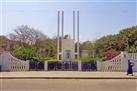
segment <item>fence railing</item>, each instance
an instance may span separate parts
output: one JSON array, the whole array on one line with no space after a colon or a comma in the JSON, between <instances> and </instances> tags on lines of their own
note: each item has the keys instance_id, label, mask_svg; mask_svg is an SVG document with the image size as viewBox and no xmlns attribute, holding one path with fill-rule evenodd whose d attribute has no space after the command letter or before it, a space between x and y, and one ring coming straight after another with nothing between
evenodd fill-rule
<instances>
[{"instance_id":1,"label":"fence railing","mask_svg":"<svg viewBox=\"0 0 137 91\"><path fill-rule=\"evenodd\" d=\"M128 67L127 64L128 66L128 60L130 60L135 63L134 64L133 70L136 71L137 71L137 53L132 53L120 52L122 53L110 60L108 60L104 62L97 62L98 64L97 63L98 67L97 66L98 70L98 71L109 72L117 72L126 71Z\"/></svg>"}]
</instances>

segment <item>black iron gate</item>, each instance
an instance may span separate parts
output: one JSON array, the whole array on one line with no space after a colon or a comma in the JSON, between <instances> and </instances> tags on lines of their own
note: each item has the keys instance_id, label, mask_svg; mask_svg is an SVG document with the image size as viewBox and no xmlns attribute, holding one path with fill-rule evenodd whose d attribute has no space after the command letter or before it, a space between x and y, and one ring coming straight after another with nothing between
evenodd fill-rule
<instances>
[{"instance_id":1,"label":"black iron gate","mask_svg":"<svg viewBox=\"0 0 137 91\"><path fill-rule=\"evenodd\" d=\"M65 62L49 62L48 65L48 70L50 71L54 70L55 71L77 71L78 69L78 62L75 62L67 61Z\"/></svg>"},{"instance_id":2,"label":"black iron gate","mask_svg":"<svg viewBox=\"0 0 137 91\"><path fill-rule=\"evenodd\" d=\"M40 62L30 61L29 66L29 70L41 71L44 70L44 62Z\"/></svg>"},{"instance_id":3,"label":"black iron gate","mask_svg":"<svg viewBox=\"0 0 137 91\"><path fill-rule=\"evenodd\" d=\"M97 71L97 63L95 62L82 62L82 71Z\"/></svg>"},{"instance_id":4,"label":"black iron gate","mask_svg":"<svg viewBox=\"0 0 137 91\"><path fill-rule=\"evenodd\" d=\"M64 62L48 62L48 71L78 71L78 62L75 62L68 61ZM81 62L81 70L84 71L97 71L97 63L95 62ZM29 65L29 69L32 70L39 71L43 71L44 69L44 62L40 62L30 61Z\"/></svg>"}]
</instances>

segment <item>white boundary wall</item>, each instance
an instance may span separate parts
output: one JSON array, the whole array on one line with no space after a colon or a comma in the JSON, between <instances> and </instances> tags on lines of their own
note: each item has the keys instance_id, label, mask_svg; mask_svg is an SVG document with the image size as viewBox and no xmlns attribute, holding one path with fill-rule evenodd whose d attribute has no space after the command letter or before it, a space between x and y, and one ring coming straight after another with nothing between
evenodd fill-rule
<instances>
[{"instance_id":1,"label":"white boundary wall","mask_svg":"<svg viewBox=\"0 0 137 91\"><path fill-rule=\"evenodd\" d=\"M6 52L1 52L0 55L0 61L1 71L28 71L29 69L29 61L24 61L16 58L11 55L10 53Z\"/></svg>"},{"instance_id":2,"label":"white boundary wall","mask_svg":"<svg viewBox=\"0 0 137 91\"><path fill-rule=\"evenodd\" d=\"M133 72L134 71L136 71L137 73L137 53L133 53L121 52L122 53L110 60L108 60L104 62L97 62L97 69L98 71L109 72L109 71L112 72L122 72L120 71L125 72L126 72L128 68L128 62L129 58L132 62L134 62Z\"/></svg>"}]
</instances>

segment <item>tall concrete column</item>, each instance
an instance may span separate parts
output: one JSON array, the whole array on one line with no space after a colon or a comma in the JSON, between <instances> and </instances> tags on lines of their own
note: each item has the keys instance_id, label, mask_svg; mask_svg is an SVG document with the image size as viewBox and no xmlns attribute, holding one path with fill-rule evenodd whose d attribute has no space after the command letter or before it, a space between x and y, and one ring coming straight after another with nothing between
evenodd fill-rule
<instances>
[{"instance_id":1,"label":"tall concrete column","mask_svg":"<svg viewBox=\"0 0 137 91\"><path fill-rule=\"evenodd\" d=\"M63 50L63 43L64 31L64 11L62 11L62 28L61 26L62 30L61 43L62 44L61 46L62 48L61 47L62 55L62 62L63 60L64 55Z\"/></svg>"},{"instance_id":2,"label":"tall concrete column","mask_svg":"<svg viewBox=\"0 0 137 91\"><path fill-rule=\"evenodd\" d=\"M73 55L74 57L72 58L75 58L75 51L76 53L75 48L75 27L76 29L75 24L75 11L73 11L73 38L74 46Z\"/></svg>"},{"instance_id":3,"label":"tall concrete column","mask_svg":"<svg viewBox=\"0 0 137 91\"><path fill-rule=\"evenodd\" d=\"M79 58L79 11L77 11L77 58Z\"/></svg>"},{"instance_id":4,"label":"tall concrete column","mask_svg":"<svg viewBox=\"0 0 137 91\"><path fill-rule=\"evenodd\" d=\"M73 11L73 39L75 43L75 11Z\"/></svg>"},{"instance_id":5,"label":"tall concrete column","mask_svg":"<svg viewBox=\"0 0 137 91\"><path fill-rule=\"evenodd\" d=\"M57 24L57 58L59 61L59 57L60 47L60 37L59 39L60 33L60 11L58 11L58 15Z\"/></svg>"},{"instance_id":6,"label":"tall concrete column","mask_svg":"<svg viewBox=\"0 0 137 91\"><path fill-rule=\"evenodd\" d=\"M59 57L61 54L61 59L63 62L63 44L64 30L64 11L58 11L58 15L57 24L57 58L59 61ZM60 39L60 29L61 31L61 40ZM61 46L60 43L60 41L61 42ZM60 54L60 52L61 52L61 53Z\"/></svg>"}]
</instances>

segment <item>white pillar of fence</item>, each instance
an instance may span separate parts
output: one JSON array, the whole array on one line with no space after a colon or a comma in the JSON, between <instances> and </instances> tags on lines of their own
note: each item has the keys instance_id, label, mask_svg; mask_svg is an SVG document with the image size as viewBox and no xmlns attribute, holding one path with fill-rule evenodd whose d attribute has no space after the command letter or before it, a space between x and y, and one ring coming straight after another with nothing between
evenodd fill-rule
<instances>
[{"instance_id":1,"label":"white pillar of fence","mask_svg":"<svg viewBox=\"0 0 137 91\"><path fill-rule=\"evenodd\" d=\"M78 63L78 71L82 71L82 62L80 60Z\"/></svg>"},{"instance_id":2,"label":"white pillar of fence","mask_svg":"<svg viewBox=\"0 0 137 91\"><path fill-rule=\"evenodd\" d=\"M133 70L135 72L137 72L137 53L128 53L129 56L131 61L134 63Z\"/></svg>"},{"instance_id":3,"label":"white pillar of fence","mask_svg":"<svg viewBox=\"0 0 137 91\"><path fill-rule=\"evenodd\" d=\"M121 54L110 60L103 62L97 62L97 70L100 71L112 71L110 72L114 71L118 71L119 73L119 71L126 72L128 68L128 60L133 61L131 62L135 62L134 63L133 71L137 71L137 58L136 60L137 56L137 53L133 53L121 52Z\"/></svg>"},{"instance_id":4,"label":"white pillar of fence","mask_svg":"<svg viewBox=\"0 0 137 91\"><path fill-rule=\"evenodd\" d=\"M137 72L137 62L134 62L133 71L136 72Z\"/></svg>"},{"instance_id":5,"label":"white pillar of fence","mask_svg":"<svg viewBox=\"0 0 137 91\"><path fill-rule=\"evenodd\" d=\"M130 59L128 53L124 52L122 52L121 55L121 71L126 72L128 68L128 60Z\"/></svg>"},{"instance_id":6,"label":"white pillar of fence","mask_svg":"<svg viewBox=\"0 0 137 91\"><path fill-rule=\"evenodd\" d=\"M31 61L27 60L26 62L26 66L25 71L29 71L29 62Z\"/></svg>"},{"instance_id":7,"label":"white pillar of fence","mask_svg":"<svg viewBox=\"0 0 137 91\"><path fill-rule=\"evenodd\" d=\"M48 61L45 61L44 64L44 70L47 71L48 71Z\"/></svg>"},{"instance_id":8,"label":"white pillar of fence","mask_svg":"<svg viewBox=\"0 0 137 91\"><path fill-rule=\"evenodd\" d=\"M101 63L102 62L97 61L97 71L101 71L101 65L102 67Z\"/></svg>"}]
</instances>

